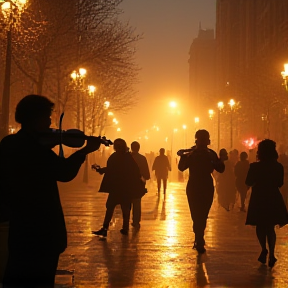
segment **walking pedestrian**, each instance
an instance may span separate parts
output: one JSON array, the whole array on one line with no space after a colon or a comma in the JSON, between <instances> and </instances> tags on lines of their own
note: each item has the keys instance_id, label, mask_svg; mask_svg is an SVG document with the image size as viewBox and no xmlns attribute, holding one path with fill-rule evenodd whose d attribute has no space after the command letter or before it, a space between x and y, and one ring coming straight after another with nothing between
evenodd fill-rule
<instances>
[{"instance_id":1,"label":"walking pedestrian","mask_svg":"<svg viewBox=\"0 0 288 288\"><path fill-rule=\"evenodd\" d=\"M241 205L240 210L240 211L245 212L245 201L249 187L245 184L245 182L249 168L248 154L245 152L241 152L240 155L240 161L237 162L234 169L234 173L236 178L235 182L237 190L240 196Z\"/></svg>"},{"instance_id":2,"label":"walking pedestrian","mask_svg":"<svg viewBox=\"0 0 288 288\"><path fill-rule=\"evenodd\" d=\"M9 222L9 237L8 241L9 255L3 282L5 288L27 287L31 288L40 287L54 287L54 282L59 256L67 248L67 236L64 217L62 209L57 185L57 181L66 182L71 181L77 174L87 154L98 149L101 141L96 137L88 137L86 146L67 158L59 157L51 150L51 146L42 144L40 140L42 133L49 132L51 123L51 115L54 105L48 98L38 95L27 95L16 105L15 120L21 125L21 129L15 134L8 135L1 140L0 147L0 219L4 219Z\"/></svg>"},{"instance_id":3,"label":"walking pedestrian","mask_svg":"<svg viewBox=\"0 0 288 288\"><path fill-rule=\"evenodd\" d=\"M213 180L211 174L214 170L214 169L220 173L224 173L225 166L222 160L217 156L216 152L208 148L210 144L210 136L208 130L198 130L195 135L196 142L196 147L193 147L190 152L181 156L179 161L178 168L182 172L189 168L189 178L186 189L186 192L190 210L193 223L193 229L195 236L194 248L200 253L205 253L205 247L204 233L209 212L213 201L214 193L214 189Z\"/></svg>"},{"instance_id":4,"label":"walking pedestrian","mask_svg":"<svg viewBox=\"0 0 288 288\"><path fill-rule=\"evenodd\" d=\"M287 210L282 196L279 189L283 184L284 172L283 165L278 162L278 154L276 150L276 143L269 139L265 139L258 144L258 149L257 154L258 162L251 163L246 180L246 185L252 186L252 190L246 220L246 225L256 226L256 234L262 249L258 261L265 264L267 260L268 251L266 247L266 238L268 242L269 256L268 266L272 268L277 260L274 255L276 240L275 225L282 227L288 223L288 219Z\"/></svg>"},{"instance_id":5,"label":"walking pedestrian","mask_svg":"<svg viewBox=\"0 0 288 288\"><path fill-rule=\"evenodd\" d=\"M122 212L123 220L122 229L119 231L124 235L128 235L131 204L132 200L136 198L140 198L144 195L145 185L141 179L140 169L129 152L125 140L119 138L114 141L114 148L115 152L108 158L106 167L100 168L96 168L96 171L101 174L105 173L100 186L99 192L104 192L109 193L106 203L106 211L102 228L97 231L92 231L92 234L105 237L107 236L107 231L113 215L116 205L120 204Z\"/></svg>"},{"instance_id":6,"label":"walking pedestrian","mask_svg":"<svg viewBox=\"0 0 288 288\"><path fill-rule=\"evenodd\" d=\"M232 159L231 161L231 156L233 159L233 153L232 150L229 154L229 159L225 160L224 165L225 163L225 170L224 172L220 174L218 173L214 173L216 181L216 189L218 197L218 201L219 205L223 207L225 210L230 211L234 207L236 196L236 188L235 184L234 165ZM227 156L227 152L225 149L221 149L220 153L226 154Z\"/></svg>"},{"instance_id":7,"label":"walking pedestrian","mask_svg":"<svg viewBox=\"0 0 288 288\"><path fill-rule=\"evenodd\" d=\"M153 172L155 169L155 174L157 181L158 195L160 195L161 186L161 182L163 182L163 193L166 194L167 184L168 175L168 171L171 171L171 166L167 156L165 154L165 149L163 148L162 147L159 151L160 155L156 157L153 163L152 170Z\"/></svg>"},{"instance_id":8,"label":"walking pedestrian","mask_svg":"<svg viewBox=\"0 0 288 288\"><path fill-rule=\"evenodd\" d=\"M139 153L140 147L140 146L139 142L135 141L131 143L131 154L133 158L137 164L140 170L140 173L143 181L146 185L146 181L150 179L150 174L148 164L146 157L142 155ZM140 228L141 214L141 198L137 198L132 200L132 224L131 224L134 228L138 229Z\"/></svg>"}]
</instances>

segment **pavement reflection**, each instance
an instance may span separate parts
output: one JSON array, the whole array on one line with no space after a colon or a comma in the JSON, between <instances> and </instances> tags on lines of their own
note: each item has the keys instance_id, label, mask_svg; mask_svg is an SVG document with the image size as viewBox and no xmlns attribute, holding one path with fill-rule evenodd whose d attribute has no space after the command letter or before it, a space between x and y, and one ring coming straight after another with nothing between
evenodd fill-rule
<instances>
[{"instance_id":1,"label":"pavement reflection","mask_svg":"<svg viewBox=\"0 0 288 288\"><path fill-rule=\"evenodd\" d=\"M194 238L192 231L192 222L186 197L185 188L185 183L169 183L166 198L163 194L157 195L156 190L156 182L152 183L148 193L142 200L142 218L140 231L131 228L127 237L119 233L122 223L122 217L120 208L116 208L106 240L99 239L90 232L101 226L105 210L106 195L96 192L98 183L94 182L86 186L61 185L60 190L68 231L68 248L60 257L59 269L75 269L75 287L79 288L102 287L154 287L159 288L172 287L234 288L272 287L281 288L288 288L287 270L288 264L288 231L287 227L277 230L277 239L276 254L279 260L272 270L257 262L260 250L255 234L255 228L244 226L246 213L240 212L236 203L234 210L228 212L222 208L214 201L208 221L206 233L207 253L200 256L192 249Z\"/></svg>"}]
</instances>

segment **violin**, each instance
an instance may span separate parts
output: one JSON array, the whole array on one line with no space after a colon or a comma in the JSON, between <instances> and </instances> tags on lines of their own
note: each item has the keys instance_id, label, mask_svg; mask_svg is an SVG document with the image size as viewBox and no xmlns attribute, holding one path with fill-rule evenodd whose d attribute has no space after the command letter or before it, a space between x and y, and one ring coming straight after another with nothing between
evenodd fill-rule
<instances>
[{"instance_id":1,"label":"violin","mask_svg":"<svg viewBox=\"0 0 288 288\"><path fill-rule=\"evenodd\" d=\"M113 144L113 142L105 137L106 136L97 136L99 137L93 136L89 136L85 135L83 131L76 129L60 130L62 129L54 129L50 128L48 132L38 134L38 138L40 143L46 146L53 147L57 145L64 145L73 148L79 148L83 146L85 142L85 140L89 137L94 137L99 139L100 143L106 146L114 145Z\"/></svg>"}]
</instances>

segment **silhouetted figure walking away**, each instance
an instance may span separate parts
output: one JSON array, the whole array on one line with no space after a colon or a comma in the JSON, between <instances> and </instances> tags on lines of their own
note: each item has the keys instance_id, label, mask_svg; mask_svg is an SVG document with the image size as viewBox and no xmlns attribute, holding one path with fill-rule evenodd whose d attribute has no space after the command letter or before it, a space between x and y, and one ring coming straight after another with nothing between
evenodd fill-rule
<instances>
[{"instance_id":1,"label":"silhouetted figure walking away","mask_svg":"<svg viewBox=\"0 0 288 288\"><path fill-rule=\"evenodd\" d=\"M47 97L36 95L28 95L21 100L16 107L15 120L21 124L21 129L15 134L9 135L2 139L0 146L0 201L1 205L0 211L10 223L9 232L9 256L3 282L4 287L30 287L54 287L54 282L59 256L67 247L67 233L57 185L57 181L68 182L76 176L87 154L98 149L101 141L95 137L89 137L86 146L65 159L56 155L48 145L40 144L41 133L50 131L51 115L54 105Z\"/></svg>"},{"instance_id":2,"label":"silhouetted figure walking away","mask_svg":"<svg viewBox=\"0 0 288 288\"><path fill-rule=\"evenodd\" d=\"M234 173L236 178L235 184L236 184L237 191L239 192L240 196L241 205L240 210L244 212L246 211L245 208L245 201L249 187L245 184L245 182L249 168L248 154L245 152L241 152L240 155L240 161L237 162L234 169Z\"/></svg>"},{"instance_id":3,"label":"silhouetted figure walking away","mask_svg":"<svg viewBox=\"0 0 288 288\"><path fill-rule=\"evenodd\" d=\"M266 245L266 239L268 240L269 254L269 260L268 265L272 268L277 260L275 257L274 253L276 241L276 234L274 229L275 225L285 226L288 222L288 217L286 207L282 196L279 189L283 184L284 173L282 164L277 162L278 154L276 150L276 143L271 140L267 139L262 141L258 144L257 158L260 162L251 163L246 180L246 185L252 186L252 191L247 215L246 224L256 226L256 234L262 249L262 252L257 260L265 265L268 252Z\"/></svg>"},{"instance_id":4,"label":"silhouetted figure walking away","mask_svg":"<svg viewBox=\"0 0 288 288\"><path fill-rule=\"evenodd\" d=\"M141 198L144 194L145 185L141 179L141 176L139 168L135 161L129 152L126 142L123 139L119 138L114 141L114 148L115 152L107 159L107 167L99 168L95 170L101 174L105 173L99 191L109 193L106 203L106 212L102 228L97 231L92 231L93 234L100 236L106 237L107 233L116 205L120 204L122 210L123 222L122 229L119 231L124 235L128 235L131 204L132 200L136 198Z\"/></svg>"},{"instance_id":5,"label":"silhouetted figure walking away","mask_svg":"<svg viewBox=\"0 0 288 288\"><path fill-rule=\"evenodd\" d=\"M221 206L228 211L230 211L234 207L236 196L235 176L234 173L234 165L231 159L231 155L233 157L234 153L233 155L232 150L229 154L229 159L228 159L224 162L225 166L225 170L223 173L219 174L220 173L215 173L216 185L216 189L218 197L218 202L220 206ZM220 153L224 155L225 153L227 156L227 151L224 149L220 149Z\"/></svg>"},{"instance_id":6,"label":"silhouetted figure walking away","mask_svg":"<svg viewBox=\"0 0 288 288\"><path fill-rule=\"evenodd\" d=\"M143 182L146 183L146 181L150 179L150 173L147 160L145 156L141 155L139 152L140 148L140 144L136 141L135 141L131 143L131 154L133 158L137 164L140 170L140 173L142 177ZM136 198L138 199L133 199L132 204L132 224L131 224L134 228L138 229L140 228L141 214L141 198Z\"/></svg>"},{"instance_id":7,"label":"silhouetted figure walking away","mask_svg":"<svg viewBox=\"0 0 288 288\"><path fill-rule=\"evenodd\" d=\"M186 189L186 192L190 210L193 223L193 229L195 236L194 248L200 253L205 253L205 247L204 233L209 212L213 201L214 191L213 179L211 175L214 169L220 173L222 173L225 169L224 163L218 157L215 151L207 147L210 143L210 136L208 131L204 130L198 130L195 135L196 141L196 146L191 149L192 151L186 154L181 155L178 168L182 172L189 168L189 178Z\"/></svg>"},{"instance_id":8,"label":"silhouetted figure walking away","mask_svg":"<svg viewBox=\"0 0 288 288\"><path fill-rule=\"evenodd\" d=\"M168 158L165 154L165 149L163 148L162 147L159 151L160 155L155 158L152 168L152 172L153 171L155 170L155 174L157 181L158 195L159 195L161 188L161 179L163 182L163 189L164 195L166 192L168 175L168 171L171 171L171 166L169 162Z\"/></svg>"}]
</instances>

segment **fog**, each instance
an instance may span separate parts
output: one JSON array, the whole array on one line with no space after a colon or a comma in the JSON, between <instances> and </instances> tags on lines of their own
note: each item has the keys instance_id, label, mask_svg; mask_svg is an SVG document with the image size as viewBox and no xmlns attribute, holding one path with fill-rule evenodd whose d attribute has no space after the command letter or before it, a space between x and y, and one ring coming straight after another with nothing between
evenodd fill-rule
<instances>
[{"instance_id":1,"label":"fog","mask_svg":"<svg viewBox=\"0 0 288 288\"><path fill-rule=\"evenodd\" d=\"M143 33L143 39L139 41L136 60L141 68L139 76L140 82L137 86L138 94L138 104L125 115L118 115L121 132L115 135L123 138L129 142L138 139L143 152L150 151L158 151L160 147L171 149L171 140L176 149L182 145L193 146L192 140L195 129L194 117L198 114L191 108L187 108L189 93L189 67L188 62L190 45L197 36L200 22L203 29L215 29L216 13L216 0L188 0L182 1L170 0L144 1L126 0L120 5L124 12L121 17L125 21L129 21L132 26L136 27L136 33ZM177 102L177 109L173 109L168 104L172 101ZM187 130L183 131L183 125L187 125ZM172 140L173 132L177 130Z\"/></svg>"}]
</instances>

